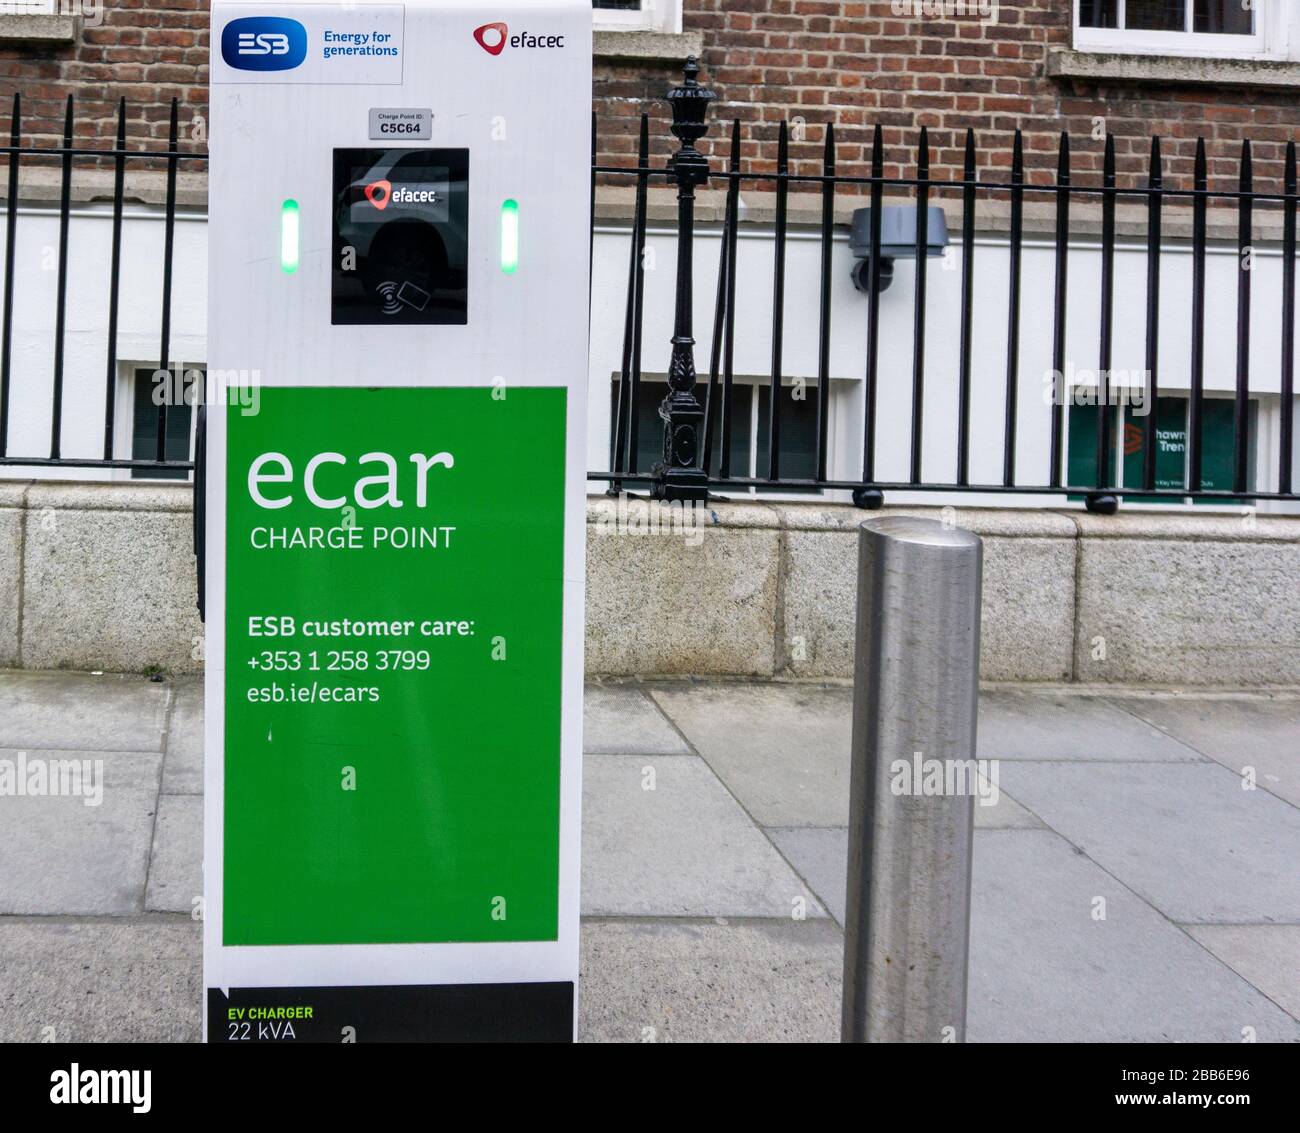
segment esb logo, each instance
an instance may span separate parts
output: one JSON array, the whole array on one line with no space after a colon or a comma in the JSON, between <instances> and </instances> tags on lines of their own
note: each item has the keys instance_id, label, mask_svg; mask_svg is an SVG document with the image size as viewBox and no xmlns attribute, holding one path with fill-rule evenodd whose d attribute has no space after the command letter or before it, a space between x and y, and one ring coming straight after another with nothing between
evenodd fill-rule
<instances>
[{"instance_id":1,"label":"esb logo","mask_svg":"<svg viewBox=\"0 0 1300 1133\"><path fill-rule=\"evenodd\" d=\"M527 32L511 35L507 24L503 22L493 22L481 26L473 32L474 39L490 55L499 56L507 46L532 50L559 49L565 46L563 35L537 35Z\"/></svg>"},{"instance_id":2,"label":"esb logo","mask_svg":"<svg viewBox=\"0 0 1300 1133\"><path fill-rule=\"evenodd\" d=\"M290 18L257 16L234 19L223 28L221 40L222 57L226 64L237 69L253 71L281 71L295 68L305 60L307 52L307 32L302 24Z\"/></svg>"}]
</instances>

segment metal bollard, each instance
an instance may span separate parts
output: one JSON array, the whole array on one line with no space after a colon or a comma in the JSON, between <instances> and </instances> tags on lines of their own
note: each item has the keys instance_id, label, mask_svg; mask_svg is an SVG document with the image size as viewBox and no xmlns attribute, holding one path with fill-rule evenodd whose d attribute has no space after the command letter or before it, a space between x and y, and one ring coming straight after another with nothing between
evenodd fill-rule
<instances>
[{"instance_id":1,"label":"metal bollard","mask_svg":"<svg viewBox=\"0 0 1300 1133\"><path fill-rule=\"evenodd\" d=\"M891 515L861 524L860 539L842 1038L844 1042L961 1042L965 1037L974 794L897 793L892 785L919 756L971 774L975 770L982 546L976 535L929 520Z\"/></svg>"}]
</instances>

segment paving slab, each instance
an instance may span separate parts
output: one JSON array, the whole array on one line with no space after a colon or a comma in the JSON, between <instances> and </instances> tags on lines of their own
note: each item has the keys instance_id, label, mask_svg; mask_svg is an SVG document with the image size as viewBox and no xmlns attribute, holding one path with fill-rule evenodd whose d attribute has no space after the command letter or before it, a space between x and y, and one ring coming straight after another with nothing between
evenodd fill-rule
<instances>
[{"instance_id":1,"label":"paving slab","mask_svg":"<svg viewBox=\"0 0 1300 1133\"><path fill-rule=\"evenodd\" d=\"M1300 811L1263 790L1243 791L1240 778L1217 764L1098 764L1057 762L1008 764L1002 767L1002 783L1050 826L1177 923L1300 923Z\"/></svg>"},{"instance_id":2,"label":"paving slab","mask_svg":"<svg viewBox=\"0 0 1300 1133\"><path fill-rule=\"evenodd\" d=\"M619 916L752 916L790 918L801 910L811 917L826 916L820 904L698 756L605 755L586 759L584 770L582 873L582 908L585 915Z\"/></svg>"},{"instance_id":3,"label":"paving slab","mask_svg":"<svg viewBox=\"0 0 1300 1133\"><path fill-rule=\"evenodd\" d=\"M835 1042L839 1040L843 935L826 919L813 921L625 922L585 921L582 927L582 969L579 998L579 1039L590 1042Z\"/></svg>"},{"instance_id":4,"label":"paving slab","mask_svg":"<svg viewBox=\"0 0 1300 1133\"><path fill-rule=\"evenodd\" d=\"M981 798L990 797L987 793L976 799L974 810L975 829L1023 828L1041 828L1044 824L1042 820L1008 794L1001 780L1001 769L999 764L997 777L998 794L996 803L990 806L982 805ZM988 791L986 776L981 775L980 779L985 785L984 791Z\"/></svg>"},{"instance_id":5,"label":"paving slab","mask_svg":"<svg viewBox=\"0 0 1300 1133\"><path fill-rule=\"evenodd\" d=\"M1295 1018L1300 1020L1300 925L1186 925L1189 935Z\"/></svg>"},{"instance_id":6,"label":"paving slab","mask_svg":"<svg viewBox=\"0 0 1300 1133\"><path fill-rule=\"evenodd\" d=\"M641 687L626 685L604 685L588 684L585 691L584 712L584 747L587 752L614 753L688 754L691 750Z\"/></svg>"},{"instance_id":7,"label":"paving slab","mask_svg":"<svg viewBox=\"0 0 1300 1133\"><path fill-rule=\"evenodd\" d=\"M1300 1041L1299 1023L1058 835L1048 830L984 830L976 833L968 1009L968 1042L1242 1042L1243 1028L1252 1027L1259 1042ZM1093 919L1094 899L1105 897L1105 920Z\"/></svg>"},{"instance_id":8,"label":"paving slab","mask_svg":"<svg viewBox=\"0 0 1300 1133\"><path fill-rule=\"evenodd\" d=\"M149 1042L198 1041L201 1036L201 925L194 923L101 920L78 922L0 920L0 1042Z\"/></svg>"},{"instance_id":9,"label":"paving slab","mask_svg":"<svg viewBox=\"0 0 1300 1133\"><path fill-rule=\"evenodd\" d=\"M145 900L145 910L189 914L195 907L195 900L203 894L202 852L203 835L203 798L196 795L164 795L159 798Z\"/></svg>"},{"instance_id":10,"label":"paving slab","mask_svg":"<svg viewBox=\"0 0 1300 1133\"><path fill-rule=\"evenodd\" d=\"M784 828L767 828L765 832L812 890L835 921L843 926L846 910L848 827L788 827Z\"/></svg>"},{"instance_id":11,"label":"paving slab","mask_svg":"<svg viewBox=\"0 0 1300 1133\"><path fill-rule=\"evenodd\" d=\"M161 751L170 689L166 682L153 682L139 675L106 674L99 676L78 673L5 671L0 672L0 746L22 749L57 749L107 751Z\"/></svg>"},{"instance_id":12,"label":"paving slab","mask_svg":"<svg viewBox=\"0 0 1300 1133\"><path fill-rule=\"evenodd\" d=\"M981 692L977 745L981 758L1008 760L1150 761L1155 762L1201 761L1203 757L1197 752L1104 699L1048 690L998 690Z\"/></svg>"},{"instance_id":13,"label":"paving slab","mask_svg":"<svg viewBox=\"0 0 1300 1133\"><path fill-rule=\"evenodd\" d=\"M848 835L847 827L788 827L784 828L767 828L765 832L813 891L838 924L845 923ZM975 829L1021 828L1044 828L1041 820L1002 792L997 804L991 807L975 806Z\"/></svg>"},{"instance_id":14,"label":"paving slab","mask_svg":"<svg viewBox=\"0 0 1300 1133\"><path fill-rule=\"evenodd\" d=\"M0 797L0 914L57 915L125 915L142 911L162 755L158 752L78 751L29 751L26 757L29 768L34 761L89 760L94 777L94 761L102 761L102 800L95 806L92 798L58 795ZM0 748L0 758L17 763L19 752Z\"/></svg>"},{"instance_id":15,"label":"paving slab","mask_svg":"<svg viewBox=\"0 0 1300 1133\"><path fill-rule=\"evenodd\" d=\"M1000 805L977 808L970 1014L972 1041L1240 1041L1247 1026L1263 1041L1300 1040L1300 812L1293 806L1300 767L1300 700L1283 698L1079 695L1048 690L996 690L983 695L981 756L1000 759ZM813 685L665 684L595 684L588 688L583 879L583 965L580 1028L584 1040L644 1041L837 1039L843 913L851 690ZM132 676L0 672L0 758L103 758L107 777L102 805L86 808L80 798L0 798L0 915L0 1039L94 1040L199 1038L200 928L187 918L201 885L202 685L196 678L163 685ZM1262 790L1242 792L1239 770L1255 765ZM1106 921L1091 919L1096 896L1107 898Z\"/></svg>"},{"instance_id":16,"label":"paving slab","mask_svg":"<svg viewBox=\"0 0 1300 1133\"><path fill-rule=\"evenodd\" d=\"M203 771L204 741L204 686L201 678L181 678L176 681L170 715L163 772L163 791L170 794L201 794L204 788Z\"/></svg>"},{"instance_id":17,"label":"paving slab","mask_svg":"<svg viewBox=\"0 0 1300 1133\"><path fill-rule=\"evenodd\" d=\"M651 685L652 696L761 826L846 826L848 819L849 771L852 689L795 684Z\"/></svg>"},{"instance_id":18,"label":"paving slab","mask_svg":"<svg viewBox=\"0 0 1300 1133\"><path fill-rule=\"evenodd\" d=\"M1192 699L1181 696L1173 697L1125 697L1114 703L1239 774L1248 766L1254 768L1258 785L1300 807L1300 698L1238 699Z\"/></svg>"}]
</instances>

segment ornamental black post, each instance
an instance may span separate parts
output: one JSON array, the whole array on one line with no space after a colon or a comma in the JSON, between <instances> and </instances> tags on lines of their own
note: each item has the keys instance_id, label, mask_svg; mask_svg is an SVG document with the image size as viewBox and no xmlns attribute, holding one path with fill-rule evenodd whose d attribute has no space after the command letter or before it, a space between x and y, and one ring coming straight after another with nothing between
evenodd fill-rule
<instances>
[{"instance_id":1,"label":"ornamental black post","mask_svg":"<svg viewBox=\"0 0 1300 1133\"><path fill-rule=\"evenodd\" d=\"M707 472L698 465L704 412L694 394L696 375L692 321L693 237L695 186L707 183L709 172L708 159L695 148L695 143L708 130L704 120L709 102L716 97L714 92L700 86L697 80L700 68L694 56L686 62L684 83L670 90L666 97L673 111L672 132L682 144L669 164L669 175L677 180L679 209L679 243L674 336L668 378L669 391L658 409L664 424L663 460L653 465L653 496L661 500L707 500Z\"/></svg>"}]
</instances>

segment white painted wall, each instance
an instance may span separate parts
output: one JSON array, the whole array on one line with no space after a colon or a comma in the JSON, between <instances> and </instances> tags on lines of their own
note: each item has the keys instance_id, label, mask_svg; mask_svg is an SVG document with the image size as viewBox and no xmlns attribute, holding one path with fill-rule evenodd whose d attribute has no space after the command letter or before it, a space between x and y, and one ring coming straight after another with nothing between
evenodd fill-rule
<instances>
[{"instance_id":1,"label":"white painted wall","mask_svg":"<svg viewBox=\"0 0 1300 1133\"><path fill-rule=\"evenodd\" d=\"M98 457L102 443L111 215L106 208L79 208L71 218L64 384L63 454ZM9 454L48 455L59 219L51 209L23 209L18 222ZM1006 240L993 236L977 241L971 482L996 483L1001 476L1008 289ZM1044 375L1050 366L1054 260L1051 242L1032 238L1024 246L1017 470L1022 483L1042 482L1047 475L1049 410L1043 399ZM933 482L954 478L960 321L960 248L948 261L930 260L923 472ZM830 474L848 481L860 476L867 302L850 282L851 253L845 236L835 241L832 297ZM602 225L596 235L591 326L588 467L602 470L608 466L609 380L620 367L629 251L627 228ZM914 263L899 260L893 285L882 297L877 478L906 480L909 460ZM136 207L124 223L118 354L123 370L157 364L164 226L159 211ZM1280 432L1281 254L1275 247L1257 251L1252 318L1252 393L1261 395L1257 465L1261 485L1276 487ZM770 232L754 227L741 233L738 256L736 374L766 379L771 370L772 244ZM177 219L173 281L172 361L206 363L207 220L195 214ZM815 233L793 232L788 243L784 371L787 377L816 378L819 245ZM1160 388L1167 393L1187 393L1190 367L1191 256L1186 247L1171 246L1163 253ZM1236 251L1232 246L1214 246L1208 260L1206 390L1231 393L1236 369ZM672 228L653 228L648 240L643 370L660 375L667 369L672 329L676 242ZM1096 369L1100 302L1100 254L1095 240L1078 240L1071 253L1067 357L1076 368ZM1145 369L1145 246L1123 243L1117 255L1114 370ZM695 305L698 368L707 373L720 243L719 232L705 229L697 235ZM9 465L3 475L72 479L126 478L125 472ZM117 457L130 456L124 425L131 407L123 377L119 382ZM1054 497L997 497L1000 504L1041 503ZM992 497L963 495L951 502L992 503ZM1300 511L1295 505L1264 505L1261 510Z\"/></svg>"},{"instance_id":2,"label":"white painted wall","mask_svg":"<svg viewBox=\"0 0 1300 1133\"><path fill-rule=\"evenodd\" d=\"M971 484L999 483L1001 479L1009 290L1007 240L991 236L977 240L972 382ZM1042 395L1051 365L1055 254L1051 241L1026 239L1023 250L1021 344L1018 384L1017 477L1025 485L1047 480L1050 410ZM926 480L951 483L956 477L961 258L959 245L947 261L929 260L923 466ZM831 356L833 391L828 473L831 479L855 480L861 476L867 300L850 282L851 255L845 235L834 243ZM876 479L885 482L909 479L915 262L898 260L892 287L881 296ZM1280 429L1281 251L1259 249L1253 281L1251 390L1261 396L1258 454L1261 484L1276 488ZM625 308L629 234L626 230L598 229L594 278L589 436L607 438L610 413L604 383L619 369ZM774 248L770 233L752 229L738 241L736 375L770 375ZM815 379L817 370L820 243L815 233L794 233L788 243L783 374ZM1171 246L1162 255L1160 391L1186 394L1190 380L1191 250ZM1230 394L1236 383L1236 248L1214 247L1207 263L1206 390ZM1078 240L1070 255L1067 360L1077 368L1098 369L1101 255L1097 241ZM643 371L662 375L667 368L672 330L676 243L672 229L654 229L648 239ZM1144 244L1123 244L1116 256L1114 370L1145 370L1146 253ZM697 368L707 378L721 236L715 231L698 234L694 305ZM591 453L592 468L608 468L608 451ZM933 493L913 497L895 493L890 500L935 499ZM962 495L967 504L992 502L991 497ZM1001 496L1003 507L1017 500Z\"/></svg>"},{"instance_id":3,"label":"white painted wall","mask_svg":"<svg viewBox=\"0 0 1300 1133\"><path fill-rule=\"evenodd\" d=\"M61 455L97 458L102 456L107 367L106 362L112 227L111 207L76 209L69 227ZM50 456L55 331L57 304L59 226L57 209L22 209L17 221L12 347L12 373L8 455ZM138 365L157 367L160 342L165 224L161 212L140 207L127 210L123 224L118 346L117 459L130 458L127 427L131 406L124 376ZM172 364L203 362L206 356L207 221L201 216L178 216L175 229L172 287ZM8 465L3 476L83 480L127 477L127 472Z\"/></svg>"}]
</instances>

